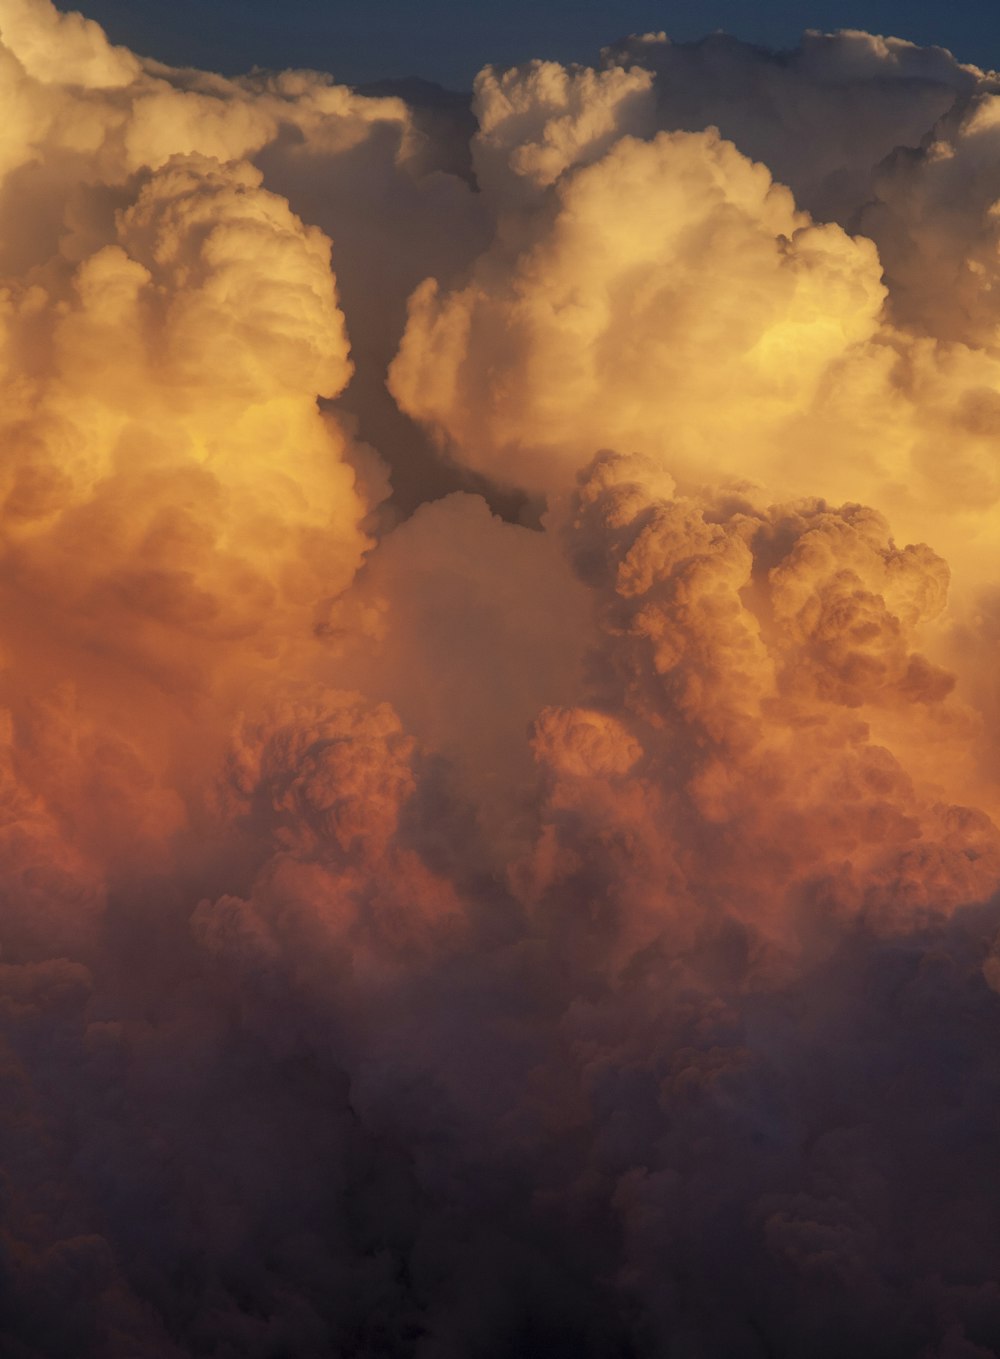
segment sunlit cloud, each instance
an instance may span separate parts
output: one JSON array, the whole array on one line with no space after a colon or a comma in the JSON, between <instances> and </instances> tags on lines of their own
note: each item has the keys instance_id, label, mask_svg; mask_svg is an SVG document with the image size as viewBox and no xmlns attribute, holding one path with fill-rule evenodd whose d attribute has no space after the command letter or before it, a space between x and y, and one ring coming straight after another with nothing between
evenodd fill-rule
<instances>
[{"instance_id":1,"label":"sunlit cloud","mask_svg":"<svg viewBox=\"0 0 1000 1359\"><path fill-rule=\"evenodd\" d=\"M1000 333L997 79L936 50L860 33L811 34L781 58L721 37L688 47L652 33L609 47L591 69L540 62L480 73L469 103L365 96L313 71L225 77L168 67L111 45L97 25L39 0L0 0L0 1006L1 1333L12 1359L370 1355L449 1359L526 1355L976 1359L1000 1348L994 1175L1000 992L1000 589Z\"/></svg>"}]
</instances>

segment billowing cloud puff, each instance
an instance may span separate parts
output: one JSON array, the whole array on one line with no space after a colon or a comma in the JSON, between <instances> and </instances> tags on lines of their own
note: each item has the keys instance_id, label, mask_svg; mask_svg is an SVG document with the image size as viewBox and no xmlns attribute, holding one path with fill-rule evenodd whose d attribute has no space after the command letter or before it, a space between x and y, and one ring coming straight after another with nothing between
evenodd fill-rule
<instances>
[{"instance_id":1,"label":"billowing cloud puff","mask_svg":"<svg viewBox=\"0 0 1000 1359\"><path fill-rule=\"evenodd\" d=\"M704 502L677 496L644 461L605 454L581 480L567 532L577 569L604 595L603 695L612 712L627 714L647 759L643 767L632 741L602 759L589 722L545 719L537 748L546 762L567 773L621 773L636 766L664 784L655 797L641 796L645 838L671 842L670 859L689 864L684 899L695 902L719 871L736 875L716 897L760 924L785 901L797 913L803 893L827 895L837 909L881 913L945 910L994 890L1000 844L987 818L942 800L965 791L972 767L948 771L938 755L941 740L969 738L971 714L948 706L954 678L913 650L914 629L943 609L948 576L943 561L925 546L896 548L881 517L854 505L836 511L816 502L766 508L733 498ZM928 860L951 862L956 886L950 901L937 871L930 892L918 866Z\"/></svg>"},{"instance_id":2,"label":"billowing cloud puff","mask_svg":"<svg viewBox=\"0 0 1000 1359\"><path fill-rule=\"evenodd\" d=\"M995 92L984 92L941 121L918 149L899 150L882 164L873 197L860 218L865 230L877 239L891 286L892 308L900 323L919 332L996 353L999 316L995 298L998 201L1000 188L995 169L995 149L1000 127L1000 99Z\"/></svg>"},{"instance_id":3,"label":"billowing cloud puff","mask_svg":"<svg viewBox=\"0 0 1000 1359\"><path fill-rule=\"evenodd\" d=\"M86 255L51 292L35 283L14 302L10 343L21 360L7 369L4 537L9 569L50 608L57 601L72 631L121 619L122 642L167 663L173 628L195 638L253 638L255 648L272 651L291 613L301 618L350 580L366 541L359 526L367 508L359 501L345 450L348 441L315 408L315 392L340 390L350 375L347 345L329 266L329 244L315 229L305 229L282 201L261 190L257 171L189 158L172 162L144 182L115 219L115 240Z\"/></svg>"},{"instance_id":4,"label":"billowing cloud puff","mask_svg":"<svg viewBox=\"0 0 1000 1359\"><path fill-rule=\"evenodd\" d=\"M226 756L227 775L219 803L247 838L246 861L264 851L249 902L231 895L200 903L191 920L195 938L212 954L254 969L273 970L283 958L298 970L300 952L318 950L313 969L328 952L351 947L358 968L367 954L420 948L428 930L458 913L452 885L429 869L416 849L400 843L400 821L416 787L412 766L414 747L389 705L364 706L354 694L324 693L297 695L251 724L245 717ZM326 987L321 973L315 978L321 994Z\"/></svg>"},{"instance_id":5,"label":"billowing cloud puff","mask_svg":"<svg viewBox=\"0 0 1000 1359\"><path fill-rule=\"evenodd\" d=\"M508 482L544 491L561 487L597 443L655 451L691 478L705 464L736 473L747 464L742 450L780 439L783 428L813 404L832 366L875 331L883 294L876 255L868 241L849 239L837 226L813 226L763 166L748 161L715 134L663 134L648 143L624 137L604 158L561 179L540 239L514 262L511 275L502 269L503 244L483 258L467 287L446 295L430 280L413 295L407 331L391 373L392 390L406 411L440 431L461 459ZM724 369L727 402L711 400Z\"/></svg>"},{"instance_id":6,"label":"billowing cloud puff","mask_svg":"<svg viewBox=\"0 0 1000 1359\"><path fill-rule=\"evenodd\" d=\"M568 70L556 62L534 62L525 67L500 72L488 67L477 77L473 106L479 127L473 145L475 171L480 187L495 193L502 203L518 192L520 182L537 190L551 184L569 167L597 159L626 133L645 134L653 130L652 75L641 68L627 70L617 66L601 72L586 68Z\"/></svg>"},{"instance_id":7,"label":"billowing cloud puff","mask_svg":"<svg viewBox=\"0 0 1000 1359\"><path fill-rule=\"evenodd\" d=\"M604 50L605 68L656 73L657 126L695 131L714 125L752 159L765 161L777 180L791 187L800 206L822 220L836 220L848 228L871 195L873 180L882 161L899 147L918 148L939 119L993 83L991 77L974 67L961 64L942 48L922 48L904 40L848 30L830 34L808 30L795 50L776 54L718 33L695 43L675 44L663 33L631 37Z\"/></svg>"},{"instance_id":8,"label":"billowing cloud puff","mask_svg":"<svg viewBox=\"0 0 1000 1359\"><path fill-rule=\"evenodd\" d=\"M561 147L547 188L524 163L520 177L532 193L511 188L494 242L458 287L430 278L412 294L407 330L390 372L390 387L403 408L425 425L451 460L509 484L552 495L570 486L574 471L601 445L640 451L663 461L688 488L718 478L765 487L769 496L824 494L880 505L907 539L935 539L955 565L957 598L964 599L991 559L997 491L989 395L1000 380L987 332L914 319L919 296L953 297L951 277L913 260L896 296L893 271L904 250L890 212L894 166L944 163L937 153L901 150L870 174L864 220L886 250L889 290L872 240L808 218L762 164L751 162L715 132L625 135L605 150L621 75L602 84L596 74L576 69L559 80L545 67L509 73L502 90L494 74L483 77L477 98L498 129L523 127L533 149ZM940 126L975 124L981 114L960 115L964 100L984 109L991 97L975 72L957 70L945 57L851 35L812 44L830 88L840 90L837 62L857 71L851 79L905 92L909 66L929 60L951 95ZM966 213L966 231L989 232L984 199L942 188L940 221L921 238L929 249L950 213ZM591 143L581 118L564 110L585 98L603 132ZM483 155L497 157L498 130L483 135ZM812 156L806 141L794 141L796 155ZM844 217L856 225L863 199ZM986 285L975 306L989 309ZM508 181L517 161L505 152ZM639 125L623 112L623 131Z\"/></svg>"},{"instance_id":9,"label":"billowing cloud puff","mask_svg":"<svg viewBox=\"0 0 1000 1359\"><path fill-rule=\"evenodd\" d=\"M1000 1350L995 1174L1000 858L996 411L992 78L936 50L853 32L816 36L780 57L719 37L685 47L648 34L609 48L595 68L541 62L482 71L470 100L413 84L363 94L306 71L225 78L136 57L44 0L0 0L0 1068L0 1350L16 1359L560 1356L982 1356Z\"/></svg>"}]
</instances>

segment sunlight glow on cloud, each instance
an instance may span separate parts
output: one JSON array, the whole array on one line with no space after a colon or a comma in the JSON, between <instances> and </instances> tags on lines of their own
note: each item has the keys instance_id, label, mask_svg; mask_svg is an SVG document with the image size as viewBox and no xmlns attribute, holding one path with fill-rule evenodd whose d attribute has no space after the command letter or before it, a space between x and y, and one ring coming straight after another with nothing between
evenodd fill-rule
<instances>
[{"instance_id":1,"label":"sunlight glow on cloud","mask_svg":"<svg viewBox=\"0 0 1000 1359\"><path fill-rule=\"evenodd\" d=\"M782 59L726 38L683 47L652 33L607 49L594 69L539 62L479 74L469 112L453 102L364 96L311 71L225 77L164 66L110 45L98 25L39 0L0 0L0 1005L3 1353L14 1359L607 1356L981 1359L1000 1348L995 1174L1000 1000L1000 455L1000 84L942 51L860 33L812 34Z\"/></svg>"}]
</instances>

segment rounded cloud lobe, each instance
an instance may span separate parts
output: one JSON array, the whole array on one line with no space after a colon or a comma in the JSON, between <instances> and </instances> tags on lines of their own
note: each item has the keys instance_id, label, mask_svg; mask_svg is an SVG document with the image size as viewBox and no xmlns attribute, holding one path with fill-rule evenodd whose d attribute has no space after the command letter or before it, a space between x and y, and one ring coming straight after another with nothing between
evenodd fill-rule
<instances>
[{"instance_id":1,"label":"rounded cloud lobe","mask_svg":"<svg viewBox=\"0 0 1000 1359\"><path fill-rule=\"evenodd\" d=\"M593 69L539 61L479 75L469 110L425 91L365 96L312 71L225 78L168 68L110 45L97 25L38 0L0 0L0 426L0 1072L0 1348L13 1359L607 1356L987 1356L1000 1348L993 1176L1000 970L996 391L994 77L891 38L811 34L781 58L720 37L684 47L651 33L607 49Z\"/></svg>"}]
</instances>

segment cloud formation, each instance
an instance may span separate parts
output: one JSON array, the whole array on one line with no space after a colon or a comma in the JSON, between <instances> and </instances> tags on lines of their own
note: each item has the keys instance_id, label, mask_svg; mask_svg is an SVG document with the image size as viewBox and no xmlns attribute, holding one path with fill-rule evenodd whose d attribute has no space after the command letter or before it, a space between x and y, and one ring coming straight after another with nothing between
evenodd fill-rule
<instances>
[{"instance_id":1,"label":"cloud formation","mask_svg":"<svg viewBox=\"0 0 1000 1359\"><path fill-rule=\"evenodd\" d=\"M231 78L169 68L110 45L97 25L38 0L0 0L0 594L0 1351L14 1359L591 1356L977 1359L1000 1348L994 1220L1000 905L996 419L994 76L888 37L810 34L780 57L719 37L689 46L642 34L605 51L592 69L539 61L480 73L469 107L419 86L366 94L305 71Z\"/></svg>"}]
</instances>

